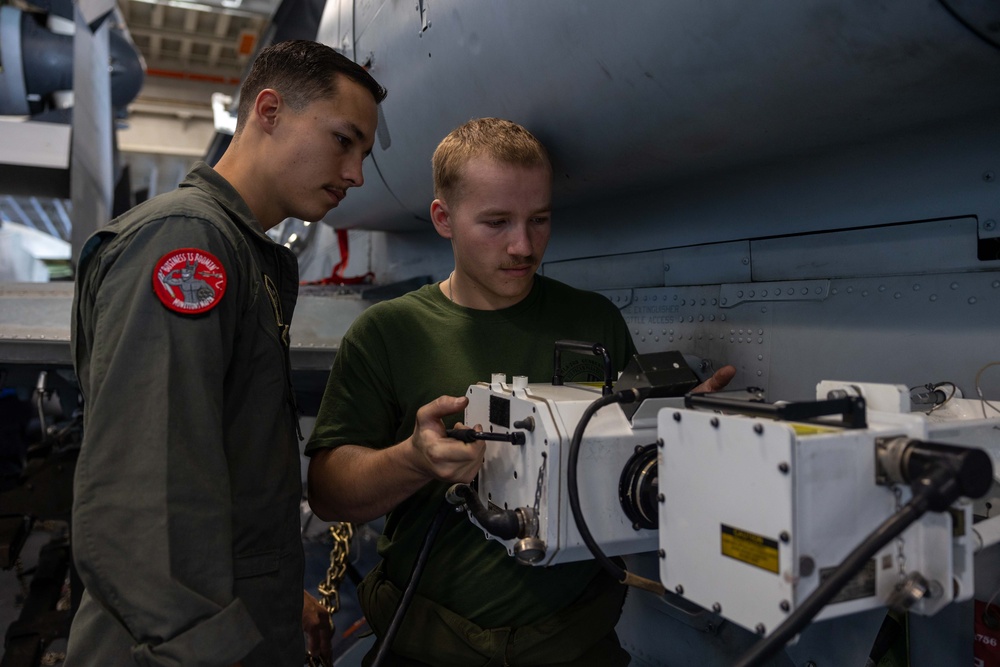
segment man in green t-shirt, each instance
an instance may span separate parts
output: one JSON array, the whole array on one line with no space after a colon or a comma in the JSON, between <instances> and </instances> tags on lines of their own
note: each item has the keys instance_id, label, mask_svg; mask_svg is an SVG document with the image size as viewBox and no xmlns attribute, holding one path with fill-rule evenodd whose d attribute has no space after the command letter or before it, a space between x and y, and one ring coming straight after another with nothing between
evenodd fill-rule
<instances>
[{"instance_id":1,"label":"man in green t-shirt","mask_svg":"<svg viewBox=\"0 0 1000 667\"><path fill-rule=\"evenodd\" d=\"M482 464L485 442L468 444L447 437L444 430L456 425L467 403L466 389L496 372L527 376L531 383L551 380L553 342L562 338L603 343L619 372L635 351L626 323L617 308L601 295L582 291L536 274L550 237L552 168L543 145L523 127L508 121L488 118L470 121L446 136L433 156L435 198L429 210L437 233L451 241L456 267L445 280L367 309L348 330L338 351L310 443L309 497L316 515L328 520L362 522L389 514L378 547L383 561L364 581L358 592L367 619L379 637L384 636L405 587L423 539L450 483L472 481ZM539 569L518 565L499 542L489 540L462 514L451 513L438 535L412 604L393 644L388 664L407 667L485 665L628 665L629 659L614 633L626 590L590 560ZM570 366L566 382L602 378L601 361L582 357ZM728 365L697 389L704 391L722 389L736 372ZM378 644L364 662L370 666Z\"/></svg>"}]
</instances>

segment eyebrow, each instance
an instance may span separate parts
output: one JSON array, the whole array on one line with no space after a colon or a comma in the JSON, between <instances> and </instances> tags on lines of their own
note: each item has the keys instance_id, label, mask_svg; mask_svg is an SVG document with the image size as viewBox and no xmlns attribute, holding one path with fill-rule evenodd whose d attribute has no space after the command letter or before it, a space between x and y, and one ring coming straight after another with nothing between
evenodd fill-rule
<instances>
[{"instance_id":1,"label":"eyebrow","mask_svg":"<svg viewBox=\"0 0 1000 667\"><path fill-rule=\"evenodd\" d=\"M348 128L359 142L364 143L367 141L367 136L356 124L350 121L345 121ZM366 157L371 155L373 149L369 149L362 154Z\"/></svg>"},{"instance_id":2,"label":"eyebrow","mask_svg":"<svg viewBox=\"0 0 1000 667\"><path fill-rule=\"evenodd\" d=\"M484 216L503 216L510 215L512 211L505 209L495 208L493 209L486 209L481 211L477 214ZM536 215L544 213L551 213L551 205L532 211L531 215Z\"/></svg>"},{"instance_id":3,"label":"eyebrow","mask_svg":"<svg viewBox=\"0 0 1000 667\"><path fill-rule=\"evenodd\" d=\"M349 128L353 133L358 140L365 141L366 137L365 133L355 124L349 121L346 121Z\"/></svg>"}]
</instances>

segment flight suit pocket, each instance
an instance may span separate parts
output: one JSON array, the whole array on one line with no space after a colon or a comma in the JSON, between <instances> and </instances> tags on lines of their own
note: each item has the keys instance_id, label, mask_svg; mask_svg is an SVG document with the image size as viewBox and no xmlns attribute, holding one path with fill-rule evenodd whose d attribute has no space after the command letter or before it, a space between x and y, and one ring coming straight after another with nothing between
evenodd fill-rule
<instances>
[{"instance_id":1,"label":"flight suit pocket","mask_svg":"<svg viewBox=\"0 0 1000 667\"><path fill-rule=\"evenodd\" d=\"M234 578L239 579L250 578L260 576L266 574L277 572L279 568L279 554L277 550L262 553L241 555L236 557L234 565Z\"/></svg>"}]
</instances>

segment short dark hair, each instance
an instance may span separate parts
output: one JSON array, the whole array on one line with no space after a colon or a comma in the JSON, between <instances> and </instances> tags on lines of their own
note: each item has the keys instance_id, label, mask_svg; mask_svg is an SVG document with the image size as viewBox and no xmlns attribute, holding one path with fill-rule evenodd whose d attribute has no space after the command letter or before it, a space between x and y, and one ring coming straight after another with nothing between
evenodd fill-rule
<instances>
[{"instance_id":1,"label":"short dark hair","mask_svg":"<svg viewBox=\"0 0 1000 667\"><path fill-rule=\"evenodd\" d=\"M336 73L342 74L363 86L371 92L377 104L383 102L387 92L364 68L326 45L310 40L290 40L268 46L259 53L240 89L236 134L241 131L259 93L268 88L278 91L286 103L293 109L300 111L315 100L333 97L336 91Z\"/></svg>"}]
</instances>

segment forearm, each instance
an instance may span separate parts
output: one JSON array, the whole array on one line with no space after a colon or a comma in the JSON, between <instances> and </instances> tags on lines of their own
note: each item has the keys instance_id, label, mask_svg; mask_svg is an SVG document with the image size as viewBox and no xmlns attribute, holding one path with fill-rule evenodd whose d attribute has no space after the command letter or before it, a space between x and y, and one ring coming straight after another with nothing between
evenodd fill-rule
<instances>
[{"instance_id":1,"label":"forearm","mask_svg":"<svg viewBox=\"0 0 1000 667\"><path fill-rule=\"evenodd\" d=\"M412 439L408 439L384 450L352 445L346 445L330 450L320 451L313 455L309 464L308 480L309 502L316 515L325 520L364 522L383 516L422 487L433 478L415 465Z\"/></svg>"}]
</instances>

